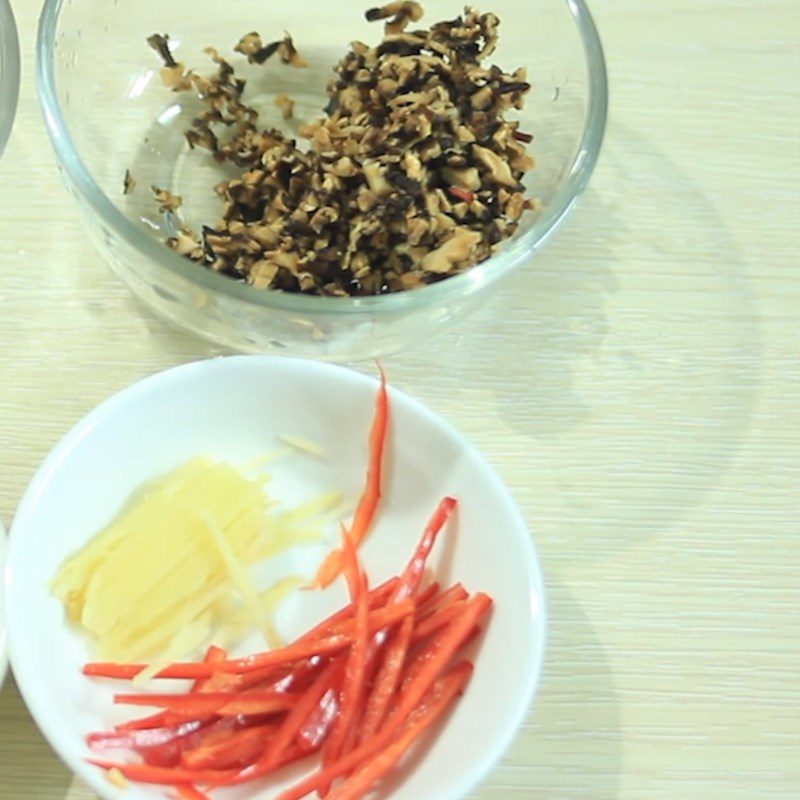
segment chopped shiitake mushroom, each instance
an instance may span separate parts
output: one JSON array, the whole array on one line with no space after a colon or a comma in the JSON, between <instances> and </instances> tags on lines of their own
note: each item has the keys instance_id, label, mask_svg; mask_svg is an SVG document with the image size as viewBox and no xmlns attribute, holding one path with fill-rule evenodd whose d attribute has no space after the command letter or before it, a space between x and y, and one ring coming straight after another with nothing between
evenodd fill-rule
<instances>
[{"instance_id":1,"label":"chopped shiitake mushroom","mask_svg":"<svg viewBox=\"0 0 800 800\"><path fill-rule=\"evenodd\" d=\"M283 118L288 120L293 117L294 102L290 97L285 94L279 94L274 100L274 104L281 110Z\"/></svg>"},{"instance_id":2,"label":"chopped shiitake mushroom","mask_svg":"<svg viewBox=\"0 0 800 800\"><path fill-rule=\"evenodd\" d=\"M470 258L474 248L480 240L481 236L480 232L459 228L455 228L449 238L435 250L427 254L422 260L422 269L430 272L439 273L445 273L451 271L460 264L467 262Z\"/></svg>"},{"instance_id":3,"label":"chopped shiitake mushroom","mask_svg":"<svg viewBox=\"0 0 800 800\"><path fill-rule=\"evenodd\" d=\"M291 37L287 33L283 40L279 42L276 50L282 63L297 68L305 68L309 64L299 54L295 47Z\"/></svg>"},{"instance_id":4,"label":"chopped shiitake mushroom","mask_svg":"<svg viewBox=\"0 0 800 800\"><path fill-rule=\"evenodd\" d=\"M499 18L468 6L460 16L422 29L411 27L423 17L423 7L413 0L400 0L366 11L367 21L385 21L384 37L375 47L357 40L337 66L327 89L329 99L324 116L298 127L306 148L277 130L259 125L257 111L242 100L246 84L216 49L205 50L218 68L212 76L201 76L174 60L167 36L154 35L147 40L163 60L162 78L175 91L193 90L205 105L185 134L190 147L208 150L216 162L232 162L242 172L213 188L224 204L218 220L196 232L185 226L167 242L176 252L213 270L260 288L333 296L381 294L419 287L461 272L488 258L501 242L516 233L522 213L537 206L524 196L523 178L534 163L526 148L533 138L505 115L521 107L530 88L524 68L509 73L486 61L497 49ZM289 34L266 45L258 32L244 34L234 48L252 64L263 64L270 58L298 69L307 66ZM154 187L161 211L176 212L181 199ZM286 120L294 116L294 102L283 93L273 100Z\"/></svg>"},{"instance_id":5,"label":"chopped shiitake mushroom","mask_svg":"<svg viewBox=\"0 0 800 800\"><path fill-rule=\"evenodd\" d=\"M169 213L174 212L182 205L182 197L173 194L167 190L152 185L151 187L160 210L163 213Z\"/></svg>"},{"instance_id":6,"label":"chopped shiitake mushroom","mask_svg":"<svg viewBox=\"0 0 800 800\"><path fill-rule=\"evenodd\" d=\"M369 22L391 18L385 25L385 31L387 35L399 34L406 28L409 22L416 22L420 20L424 13L422 6L416 2L406 0L402 2L393 2L378 8L373 8L367 11L365 16Z\"/></svg>"}]
</instances>

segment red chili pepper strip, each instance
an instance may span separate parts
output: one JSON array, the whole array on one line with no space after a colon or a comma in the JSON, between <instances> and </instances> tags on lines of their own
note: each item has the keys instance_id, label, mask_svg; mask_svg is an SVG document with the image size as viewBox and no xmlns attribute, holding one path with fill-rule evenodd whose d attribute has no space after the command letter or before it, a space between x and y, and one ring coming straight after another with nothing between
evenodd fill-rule
<instances>
[{"instance_id":1,"label":"red chili pepper strip","mask_svg":"<svg viewBox=\"0 0 800 800\"><path fill-rule=\"evenodd\" d=\"M238 731L247 728L262 727L266 724L274 724L274 715L257 715L249 716L240 715L221 717L212 722L204 722L199 729L181 737L160 745L135 748L147 764L166 767L177 767L183 753L201 746L208 746L225 741Z\"/></svg>"},{"instance_id":2,"label":"red chili pepper strip","mask_svg":"<svg viewBox=\"0 0 800 800\"><path fill-rule=\"evenodd\" d=\"M258 761L239 775L246 781L245 773L250 770L257 774L252 777L265 774L278 766L285 753L290 747L301 728L317 706L322 698L337 678L344 662L340 660L335 660L329 664L317 678L313 684L297 702L281 724L275 736L271 741L269 747Z\"/></svg>"},{"instance_id":3,"label":"red chili pepper strip","mask_svg":"<svg viewBox=\"0 0 800 800\"><path fill-rule=\"evenodd\" d=\"M370 759L328 796L329 800L358 800L366 795L374 783L390 772L413 743L434 724L437 719L442 716L464 689L473 671L473 665L465 660L453 668L447 675L436 682L430 691L431 697L427 703L423 700L424 710L417 714L412 715L395 741L374 757Z\"/></svg>"},{"instance_id":4,"label":"red chili pepper strip","mask_svg":"<svg viewBox=\"0 0 800 800\"><path fill-rule=\"evenodd\" d=\"M271 667L240 674L218 674L214 678L223 677L228 681L228 691L242 691L256 688L278 692L301 691L308 687L315 676L329 662L326 657L313 656L290 666Z\"/></svg>"},{"instance_id":5,"label":"red chili pepper strip","mask_svg":"<svg viewBox=\"0 0 800 800\"><path fill-rule=\"evenodd\" d=\"M417 643L440 630L462 614L470 600L461 600L450 604L434 612L417 624L413 632L412 639L412 643Z\"/></svg>"},{"instance_id":6,"label":"red chili pepper strip","mask_svg":"<svg viewBox=\"0 0 800 800\"><path fill-rule=\"evenodd\" d=\"M227 651L212 644L208 649L204 658L204 663L209 664L214 664L227 660ZM206 679L196 679L190 691L193 692L199 692L208 691L211 687L208 685L214 680L214 676ZM223 687L213 687L217 690Z\"/></svg>"},{"instance_id":7,"label":"red chili pepper strip","mask_svg":"<svg viewBox=\"0 0 800 800\"><path fill-rule=\"evenodd\" d=\"M388 645L379 670L374 680L361 726L360 741L365 741L374 735L385 718L390 704L397 688L405 658L412 639L414 620L408 618L401 625ZM398 602L417 593L427 561L439 534L456 507L457 501L451 497L446 497L440 502L425 528L419 543L411 559L401 575L400 583L392 597L390 602ZM376 643L379 647L383 643L376 638Z\"/></svg>"},{"instance_id":8,"label":"red chili pepper strip","mask_svg":"<svg viewBox=\"0 0 800 800\"><path fill-rule=\"evenodd\" d=\"M434 602L436 598L440 595L440 584L437 582L433 582L416 596L416 601L417 613L418 613L429 604Z\"/></svg>"},{"instance_id":9,"label":"red chili pepper strip","mask_svg":"<svg viewBox=\"0 0 800 800\"><path fill-rule=\"evenodd\" d=\"M389 634L389 629L377 633L369 645L365 674L365 682L367 686L371 686L375 679L375 673L380 665L378 657L381 647L385 640L385 636ZM365 702L359 710L359 714L353 724L342 751L343 755L354 748L361 737L359 732L363 729L363 721L367 708ZM438 582L434 582L416 597L418 611L422 607L431 607L439 592L440 586ZM405 624L407 620L402 620L401 625ZM415 613L415 622L418 617Z\"/></svg>"},{"instance_id":10,"label":"red chili pepper strip","mask_svg":"<svg viewBox=\"0 0 800 800\"><path fill-rule=\"evenodd\" d=\"M180 759L180 766L185 769L199 770L210 769L226 769L246 766L254 762L263 752L268 741L275 733L277 726L268 725L242 729L231 732L219 740L201 744L182 753Z\"/></svg>"},{"instance_id":11,"label":"red chili pepper strip","mask_svg":"<svg viewBox=\"0 0 800 800\"><path fill-rule=\"evenodd\" d=\"M126 748L138 749L166 744L201 729L204 723L200 720L190 720L176 726L164 727L141 730L133 730L125 732L98 732L88 734L86 738L87 745L94 750Z\"/></svg>"},{"instance_id":12,"label":"red chili pepper strip","mask_svg":"<svg viewBox=\"0 0 800 800\"><path fill-rule=\"evenodd\" d=\"M255 691L243 693L229 692L181 695L177 694L119 694L114 696L114 702L118 704L164 707L171 713L196 718L211 714L226 716L278 713L286 710L293 706L296 697L278 692L262 692Z\"/></svg>"},{"instance_id":13,"label":"red chili pepper strip","mask_svg":"<svg viewBox=\"0 0 800 800\"><path fill-rule=\"evenodd\" d=\"M354 621L348 621L343 624L341 631L326 638L300 642L278 650L268 651L239 659L230 660L223 663L217 668L231 672L245 672L272 664L279 665L307 658L313 655L329 655L345 649L354 643ZM413 601L409 600L374 610L369 613L369 629L371 633L392 625L413 613L415 605Z\"/></svg>"},{"instance_id":14,"label":"red chili pepper strip","mask_svg":"<svg viewBox=\"0 0 800 800\"><path fill-rule=\"evenodd\" d=\"M238 780L244 770L188 770L175 767L164 767L139 764L122 763L99 759L87 759L87 762L104 770L117 768L129 781L141 783L173 786L187 784L202 784L210 786L230 785ZM277 769L305 757L307 753L302 752L299 748L291 746L277 764L269 770ZM253 767L245 767L244 771L250 771Z\"/></svg>"},{"instance_id":15,"label":"red chili pepper strip","mask_svg":"<svg viewBox=\"0 0 800 800\"><path fill-rule=\"evenodd\" d=\"M361 727L359 742L364 742L373 737L385 718L398 686L402 670L412 637L414 622L412 618L406 618L388 642L381 666L375 679L367 704Z\"/></svg>"},{"instance_id":16,"label":"red chili pepper strip","mask_svg":"<svg viewBox=\"0 0 800 800\"><path fill-rule=\"evenodd\" d=\"M381 368L380 373L380 386L376 397L374 417L369 439L369 461L365 488L356 510L350 530L350 534L357 548L368 532L374 518L381 496L382 472L382 462L388 422L389 408L385 374ZM324 561L318 571L315 580L315 585L324 589L340 574L343 564L342 551L338 549L331 552Z\"/></svg>"},{"instance_id":17,"label":"red chili pepper strip","mask_svg":"<svg viewBox=\"0 0 800 800\"><path fill-rule=\"evenodd\" d=\"M206 720L202 720L199 728L186 734L163 743L155 745L139 746L134 749L142 756L145 763L156 766L173 767L178 765L182 751L191 748L214 737L224 736L241 724L238 717L225 717L213 722Z\"/></svg>"},{"instance_id":18,"label":"red chili pepper strip","mask_svg":"<svg viewBox=\"0 0 800 800\"><path fill-rule=\"evenodd\" d=\"M340 714L326 743L324 754L324 763L329 763L338 759L342 754L354 721L359 717L365 691L365 672L369 639L367 595L366 577L359 564L354 542L348 532L342 528L344 569L352 601L356 606L355 629L355 638L346 662L340 702Z\"/></svg>"},{"instance_id":19,"label":"red chili pepper strip","mask_svg":"<svg viewBox=\"0 0 800 800\"><path fill-rule=\"evenodd\" d=\"M456 500L451 497L445 497L441 501L425 528L421 539L412 557L401 576L400 584L393 595L392 600L398 602L416 593L422 577L426 563L435 543L439 533L451 515L457 504Z\"/></svg>"},{"instance_id":20,"label":"red chili pepper strip","mask_svg":"<svg viewBox=\"0 0 800 800\"><path fill-rule=\"evenodd\" d=\"M176 767L180 759L180 748L176 742L171 742L166 744L137 751L141 755L144 762L149 765L161 767Z\"/></svg>"},{"instance_id":21,"label":"red chili pepper strip","mask_svg":"<svg viewBox=\"0 0 800 800\"><path fill-rule=\"evenodd\" d=\"M210 797L189 784L185 785L180 785L173 787L175 789L178 800L211 800Z\"/></svg>"},{"instance_id":22,"label":"red chili pepper strip","mask_svg":"<svg viewBox=\"0 0 800 800\"><path fill-rule=\"evenodd\" d=\"M274 800L299 800L322 786L329 785L337 778L350 772L374 757L398 738L394 732L384 728L371 740L364 743L327 768L306 778L294 786L280 793ZM457 686L456 694L461 690L471 674L471 666L467 661L455 667L444 677L435 682L426 694L422 702L408 721L405 730L416 725L427 727L425 723L431 715L430 725L435 720L434 709L438 709L440 701Z\"/></svg>"},{"instance_id":23,"label":"red chili pepper strip","mask_svg":"<svg viewBox=\"0 0 800 800\"><path fill-rule=\"evenodd\" d=\"M200 662L180 662L167 666L154 677L161 678L190 679L208 677L216 670L227 673L245 673L269 667L278 667L304 660L310 657L334 654L350 646L353 641L353 625L351 621L342 632L325 638L295 643L285 647L211 665ZM415 604L411 600L374 610L369 614L369 629L373 632L395 624L414 611ZM144 664L122 664L97 662L85 665L83 672L86 676L132 679L144 668Z\"/></svg>"},{"instance_id":24,"label":"red chili pepper strip","mask_svg":"<svg viewBox=\"0 0 800 800\"><path fill-rule=\"evenodd\" d=\"M447 191L454 197L466 203L471 203L475 200L475 196L473 193L458 187L450 186Z\"/></svg>"},{"instance_id":25,"label":"red chili pepper strip","mask_svg":"<svg viewBox=\"0 0 800 800\"><path fill-rule=\"evenodd\" d=\"M330 687L323 696L318 705L298 733L296 739L297 745L303 750L309 752L316 750L320 747L330 732L340 712L338 687Z\"/></svg>"},{"instance_id":26,"label":"red chili pepper strip","mask_svg":"<svg viewBox=\"0 0 800 800\"><path fill-rule=\"evenodd\" d=\"M437 632L431 637L408 658L403 670L401 677L400 694L404 692L408 686L417 676L425 666L436 654L440 646L441 641L448 631L446 627ZM461 649L465 648L480 632L480 627L476 624L465 638L461 645Z\"/></svg>"},{"instance_id":27,"label":"red chili pepper strip","mask_svg":"<svg viewBox=\"0 0 800 800\"><path fill-rule=\"evenodd\" d=\"M426 693L434 683L454 654L459 649L491 607L491 599L484 594L477 594L471 600L461 617L439 636L425 659L417 659L417 668L411 677L405 682L397 703L387 720L376 735L326 769L279 796L276 800L296 800L321 787L329 786L334 779L349 772L367 759L372 757L391 743L406 720L415 710Z\"/></svg>"},{"instance_id":28,"label":"red chili pepper strip","mask_svg":"<svg viewBox=\"0 0 800 800\"><path fill-rule=\"evenodd\" d=\"M474 634L478 625L491 606L491 600L484 595L476 595L467 605L460 617L428 643L422 655L415 657L404 674L405 679L395 707L377 735L342 758L321 775L313 776L310 786L305 782L299 787L302 791L287 796L281 795L282 800L303 796L308 792L364 765L365 760L376 755L392 743L399 731L401 736L409 719L418 720L421 712L420 703L454 653ZM269 773L282 764L302 757L306 753L291 742L277 761L269 752L253 764L240 770L188 770L155 767L139 764L117 764L100 761L91 762L105 769L117 766L129 780L149 783L230 785L245 782ZM312 694L310 689L304 697L309 697L307 709L312 711L323 694ZM299 702L280 726L286 734L289 717L299 719ZM341 658L331 664L343 663ZM329 665L324 672L333 668Z\"/></svg>"},{"instance_id":29,"label":"red chili pepper strip","mask_svg":"<svg viewBox=\"0 0 800 800\"><path fill-rule=\"evenodd\" d=\"M418 602L418 610L415 616L415 623L418 624L436 612L452 604L466 599L469 597L468 593L461 583L456 583L444 592L433 598L428 602L422 602L422 597Z\"/></svg>"},{"instance_id":30,"label":"red chili pepper strip","mask_svg":"<svg viewBox=\"0 0 800 800\"><path fill-rule=\"evenodd\" d=\"M417 602L407 599L399 603L385 605L381 608L370 610L368 616L370 632L374 633L389 628L407 616L413 615ZM345 636L352 639L355 629L355 622L352 618L341 623L332 630L328 637ZM321 639L316 642L324 642L326 639Z\"/></svg>"},{"instance_id":31,"label":"red chili pepper strip","mask_svg":"<svg viewBox=\"0 0 800 800\"><path fill-rule=\"evenodd\" d=\"M201 784L215 784L227 781L236 774L237 770L185 770L178 768L151 766L146 764L135 764L121 763L98 759L87 759L88 763L105 770L116 768L130 781L141 783L167 785L203 783Z\"/></svg>"},{"instance_id":32,"label":"red chili pepper strip","mask_svg":"<svg viewBox=\"0 0 800 800\"><path fill-rule=\"evenodd\" d=\"M529 143L533 141L533 135L517 130L513 134L516 140L526 143Z\"/></svg>"},{"instance_id":33,"label":"red chili pepper strip","mask_svg":"<svg viewBox=\"0 0 800 800\"><path fill-rule=\"evenodd\" d=\"M408 683L400 694L397 702L381 730L381 735L392 736L420 701L423 696L443 670L453 656L492 607L492 599L484 593L477 593L468 601L463 611L442 634L437 643L437 647L428 661L422 667L417 675Z\"/></svg>"},{"instance_id":34,"label":"red chili pepper strip","mask_svg":"<svg viewBox=\"0 0 800 800\"><path fill-rule=\"evenodd\" d=\"M115 731L124 731L154 729L160 727L164 727L168 725L166 712L161 711L154 714L142 718L119 723L114 726Z\"/></svg>"},{"instance_id":35,"label":"red chili pepper strip","mask_svg":"<svg viewBox=\"0 0 800 800\"><path fill-rule=\"evenodd\" d=\"M355 606L350 603L317 625L299 638L297 642L320 638L329 634L334 627L343 622L350 619L354 616ZM383 606L399 584L399 577L393 577L369 592L369 608L372 610Z\"/></svg>"}]
</instances>

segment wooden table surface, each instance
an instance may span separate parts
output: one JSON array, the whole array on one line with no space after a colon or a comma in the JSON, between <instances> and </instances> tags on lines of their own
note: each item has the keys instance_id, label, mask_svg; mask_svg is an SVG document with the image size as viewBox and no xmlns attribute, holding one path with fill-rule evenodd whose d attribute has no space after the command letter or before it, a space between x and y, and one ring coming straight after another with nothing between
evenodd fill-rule
<instances>
[{"instance_id":1,"label":"wooden table surface","mask_svg":"<svg viewBox=\"0 0 800 800\"><path fill-rule=\"evenodd\" d=\"M800 567L798 368L800 289L800 11L796 0L596 0L593 7L607 50L612 93L611 117L602 160L581 208L532 266L511 279L486 309L435 343L387 362L393 382L447 417L482 449L513 490L535 534L550 593L551 633L541 692L519 738L474 797L484 800L659 800L796 800L800 795ZM72 201L61 188L34 95L33 50L38 0L16 0L25 69L15 129L0 169L0 510L7 525L36 464L79 417L108 395L153 371L218 352L144 312L106 268L84 235ZM5 800L86 800L92 796L50 752L9 680L0 695L0 799Z\"/></svg>"}]
</instances>

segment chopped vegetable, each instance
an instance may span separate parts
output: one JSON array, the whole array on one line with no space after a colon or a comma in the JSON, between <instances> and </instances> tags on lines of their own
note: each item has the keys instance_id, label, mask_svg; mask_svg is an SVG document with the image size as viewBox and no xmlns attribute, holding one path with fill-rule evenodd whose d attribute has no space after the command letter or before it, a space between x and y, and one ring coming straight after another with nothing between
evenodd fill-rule
<instances>
[{"instance_id":1,"label":"chopped vegetable","mask_svg":"<svg viewBox=\"0 0 800 800\"><path fill-rule=\"evenodd\" d=\"M475 201L475 196L473 193L455 186L448 187L448 192L457 199L467 203L471 203Z\"/></svg>"},{"instance_id":2,"label":"chopped vegetable","mask_svg":"<svg viewBox=\"0 0 800 800\"><path fill-rule=\"evenodd\" d=\"M185 751L181 754L180 767L187 769L223 769L243 767L257 759L262 753L276 730L275 725L262 725L234 731L215 742L201 743L196 747Z\"/></svg>"},{"instance_id":3,"label":"chopped vegetable","mask_svg":"<svg viewBox=\"0 0 800 800\"><path fill-rule=\"evenodd\" d=\"M300 640L313 639L332 629L332 627L345 620L352 618L355 609L352 603L321 622L307 633L302 636ZM393 578L368 593L370 609L376 608L384 604L399 582L399 578Z\"/></svg>"},{"instance_id":4,"label":"chopped vegetable","mask_svg":"<svg viewBox=\"0 0 800 800\"><path fill-rule=\"evenodd\" d=\"M199 720L191 720L175 726L165 727L156 727L137 730L121 731L105 733L90 733L87 737L87 743L94 750L129 748L138 750L167 744L195 732L205 724Z\"/></svg>"},{"instance_id":5,"label":"chopped vegetable","mask_svg":"<svg viewBox=\"0 0 800 800\"><path fill-rule=\"evenodd\" d=\"M312 685L298 701L283 723L269 747L254 765L254 771L260 774L266 774L282 762L282 758L300 731L304 723L312 713L331 686L336 681L343 663L340 659L330 662Z\"/></svg>"},{"instance_id":6,"label":"chopped vegetable","mask_svg":"<svg viewBox=\"0 0 800 800\"><path fill-rule=\"evenodd\" d=\"M215 645L210 645L207 651L204 659L204 663L209 664L215 664L227 659L227 652L223 649ZM203 679L197 679L193 684L191 692L201 692L206 691L214 677Z\"/></svg>"},{"instance_id":7,"label":"chopped vegetable","mask_svg":"<svg viewBox=\"0 0 800 800\"><path fill-rule=\"evenodd\" d=\"M276 511L264 491L263 482L249 479L231 465L195 458L160 480L145 487L107 528L62 565L52 585L53 594L63 602L69 619L83 627L101 657L120 661L147 660L155 662L139 679L143 680L207 643L224 618L227 626L221 633L231 641L253 627L261 629L271 647L279 643L271 615L277 595L258 591L249 574L251 566L294 545L319 539L318 517L341 503L339 494L329 493L288 511ZM231 604L238 604L239 611L231 613Z\"/></svg>"},{"instance_id":8,"label":"chopped vegetable","mask_svg":"<svg viewBox=\"0 0 800 800\"><path fill-rule=\"evenodd\" d=\"M317 706L308 717L305 723L298 733L296 739L299 747L309 752L317 750L329 733L337 719L340 712L339 693L337 685L332 685L321 698Z\"/></svg>"},{"instance_id":9,"label":"chopped vegetable","mask_svg":"<svg viewBox=\"0 0 800 800\"><path fill-rule=\"evenodd\" d=\"M106 770L116 769L128 780L174 787L180 800L208 799L195 786L215 788L237 785L268 776L281 767L322 751L322 764L316 772L280 794L277 800L299 800L315 790L332 800L355 800L366 797L395 767L465 689L474 667L458 655L475 635L493 604L483 593L470 595L459 583L442 592L437 583L420 589L426 564L438 536L457 504L449 497L440 502L402 574L369 592L352 533L343 528L341 558L351 602L284 648L232 659L219 647L209 647L202 662L173 663L160 671L159 678L193 678L189 692L116 694L115 703L160 707L160 713L118 727L117 732L89 734L86 741L95 752L125 746L141 756L145 764L126 764L94 759L90 762ZM85 674L132 680L142 668L141 664L86 664Z\"/></svg>"},{"instance_id":10,"label":"chopped vegetable","mask_svg":"<svg viewBox=\"0 0 800 800\"><path fill-rule=\"evenodd\" d=\"M323 115L285 131L267 124L247 96L251 82L237 75L236 66L208 47L217 70L206 76L176 61L167 36L152 35L148 41L160 57L162 82L173 91L189 91L201 100L184 135L190 147L233 170L213 189L223 204L212 225L192 226L179 213L165 225L170 232L166 245L201 269L208 269L259 289L327 296L375 296L419 288L460 273L489 258L502 243L517 232L524 212L538 207L533 199L526 199L522 180L535 165L526 145L532 138L518 131L519 122L512 118L532 88L524 68L503 71L493 57L499 41L499 17L467 5L459 15L422 28L423 7L414 0L395 0L365 13L368 21L385 20L384 35L371 44L354 40L336 66ZM234 50L259 65L274 56L292 67L307 67L290 37L269 43L253 30L241 37ZM293 100L281 92L273 100L285 120L294 116ZM174 212L172 196L158 196L160 212Z\"/></svg>"},{"instance_id":11,"label":"chopped vegetable","mask_svg":"<svg viewBox=\"0 0 800 800\"><path fill-rule=\"evenodd\" d=\"M224 692L185 694L118 694L114 696L114 703L128 705L140 705L167 708L172 713L193 719L211 714L226 716L248 715L277 713L288 709L292 704L291 698L286 693L250 691L245 693Z\"/></svg>"},{"instance_id":12,"label":"chopped vegetable","mask_svg":"<svg viewBox=\"0 0 800 800\"><path fill-rule=\"evenodd\" d=\"M382 482L382 464L389 417L389 405L385 374L381 368L380 377L380 384L375 403L375 412L369 440L369 462L365 488L356 510L350 532L355 547L358 547L370 529L381 496ZM316 583L321 589L327 586L340 574L343 559L342 551L338 549L329 554L321 566L316 577Z\"/></svg>"},{"instance_id":13,"label":"chopped vegetable","mask_svg":"<svg viewBox=\"0 0 800 800\"><path fill-rule=\"evenodd\" d=\"M344 567L352 603L356 608L355 615L354 640L345 667L345 673L339 703L339 716L335 722L324 751L324 763L329 763L337 759L346 752L346 746L352 739L351 731L354 724L361 716L361 705L364 699L369 637L369 625L366 578L359 566L353 540L349 533L342 529ZM405 619L413 621L413 616Z\"/></svg>"},{"instance_id":14,"label":"chopped vegetable","mask_svg":"<svg viewBox=\"0 0 800 800\"><path fill-rule=\"evenodd\" d=\"M374 735L384 718L398 683L399 675L412 639L414 621L406 618L387 644L387 631L379 632L372 644L370 659L374 659L378 649L386 644L386 651L372 688L365 711L360 740L364 741ZM456 499L446 496L440 503L427 525L415 552L404 570L399 583L389 601L395 604L417 593L427 561L440 531L456 507Z\"/></svg>"},{"instance_id":15,"label":"chopped vegetable","mask_svg":"<svg viewBox=\"0 0 800 800\"><path fill-rule=\"evenodd\" d=\"M423 706L423 710L410 719L397 739L374 758L365 763L356 773L328 796L329 800L355 800L364 796L376 781L385 776L397 763L413 743L420 736L445 712L457 695L462 692L473 671L472 663L464 661L454 668L434 685L430 691L431 699Z\"/></svg>"}]
</instances>

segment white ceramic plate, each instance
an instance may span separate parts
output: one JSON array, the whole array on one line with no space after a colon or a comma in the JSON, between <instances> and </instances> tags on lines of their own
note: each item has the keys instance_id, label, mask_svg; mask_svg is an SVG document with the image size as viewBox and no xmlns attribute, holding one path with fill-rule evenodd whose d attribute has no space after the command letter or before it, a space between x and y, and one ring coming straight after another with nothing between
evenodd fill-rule
<instances>
[{"instance_id":1,"label":"white ceramic plate","mask_svg":"<svg viewBox=\"0 0 800 800\"><path fill-rule=\"evenodd\" d=\"M125 792L114 789L97 769L86 764L85 733L106 728L124 716L110 704L115 683L86 679L79 669L91 657L82 638L65 624L61 605L48 594L47 586L63 559L81 546L112 517L137 486L200 453L241 462L269 451L280 434L302 436L320 444L328 456L325 461L298 454L273 465L273 495L293 501L323 489L337 488L356 498L364 481L367 435L374 403L376 380L346 369L308 361L242 356L193 363L148 378L106 401L79 423L47 458L24 495L10 534L6 575L6 608L11 662L25 701L48 740L64 761L105 799L150 800L166 796L160 789L139 786ZM505 487L477 451L441 419L405 395L392 390L390 440L384 502L378 525L363 548L363 560L373 584L397 573L408 558L430 513L445 493L460 499L458 518L438 552L437 576L490 594L496 603L488 629L476 651L476 669L467 691L440 732L390 790L395 800L452 800L463 797L502 755L529 707L539 675L544 649L545 613L541 575L529 532ZM294 636L343 603L345 592L338 584L325 592L301 592L285 605L279 623L285 635ZM310 575L329 546L298 551L287 566ZM265 797L263 784L215 792L215 799ZM311 768L304 764L282 786Z\"/></svg>"},{"instance_id":2,"label":"white ceramic plate","mask_svg":"<svg viewBox=\"0 0 800 800\"><path fill-rule=\"evenodd\" d=\"M7 669L6 638L4 600L2 593L0 593L0 688L3 685ZM5 552L6 546L5 533L2 521L0 521L0 575L2 575L5 562Z\"/></svg>"}]
</instances>

